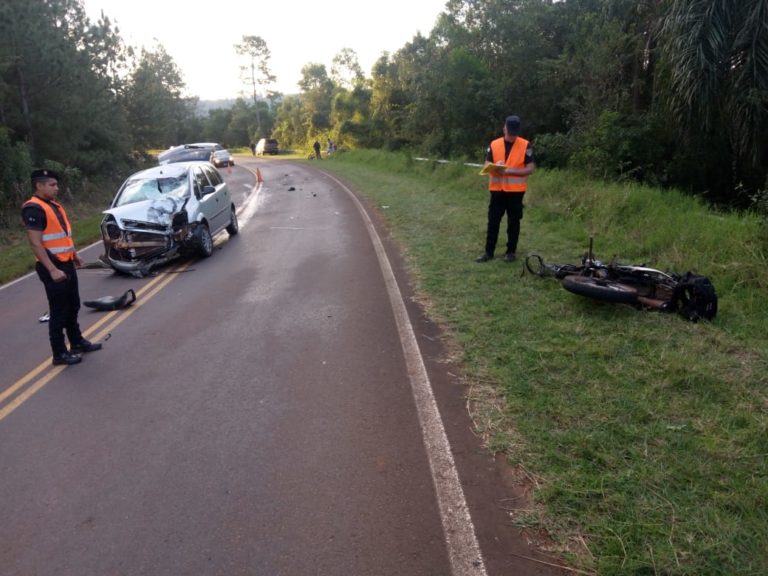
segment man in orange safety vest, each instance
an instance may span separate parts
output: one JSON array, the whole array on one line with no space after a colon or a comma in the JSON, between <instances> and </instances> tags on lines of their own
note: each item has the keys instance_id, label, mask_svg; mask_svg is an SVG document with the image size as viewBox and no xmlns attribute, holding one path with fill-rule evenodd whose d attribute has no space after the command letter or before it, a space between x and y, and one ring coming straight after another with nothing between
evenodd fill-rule
<instances>
[{"instance_id":1,"label":"man in orange safety vest","mask_svg":"<svg viewBox=\"0 0 768 576\"><path fill-rule=\"evenodd\" d=\"M511 115L506 118L503 130L503 136L492 141L487 150L485 168L489 176L489 187L490 197L485 248L484 253L475 260L482 263L493 259L502 217L507 214L507 242L504 262L511 262L515 261L520 229L520 221L523 215L523 200L527 187L528 176L535 170L531 143L519 136L521 122L519 116Z\"/></svg>"},{"instance_id":2,"label":"man in orange safety vest","mask_svg":"<svg viewBox=\"0 0 768 576\"><path fill-rule=\"evenodd\" d=\"M63 207L55 201L59 190L59 175L51 170L34 170L31 175L33 196L23 204L21 213L30 246L36 258L36 271L45 288L49 306L49 338L53 356L52 363L56 365L71 365L81 362L80 354L101 349L102 345L90 342L83 337L78 322L78 313L80 306L79 290L76 269L82 266L82 261L76 251L72 236L72 229ZM65 342L65 332L70 344L69 351Z\"/></svg>"}]
</instances>

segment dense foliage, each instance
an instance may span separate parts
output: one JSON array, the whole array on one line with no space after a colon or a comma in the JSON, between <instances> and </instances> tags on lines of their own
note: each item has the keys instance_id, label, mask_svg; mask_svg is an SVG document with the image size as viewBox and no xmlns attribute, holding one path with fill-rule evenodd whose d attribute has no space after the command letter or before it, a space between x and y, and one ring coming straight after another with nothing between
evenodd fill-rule
<instances>
[{"instance_id":1,"label":"dense foliage","mask_svg":"<svg viewBox=\"0 0 768 576\"><path fill-rule=\"evenodd\" d=\"M366 78L353 49L343 47L329 67L313 61L303 66L299 94L284 97L268 90L275 78L269 67L270 52L261 36L246 36L231 49L242 59L244 92L250 100L238 99L233 107L211 110L207 117L195 116L196 98L188 98L180 69L161 45L135 51L125 45L117 28L105 14L95 23L86 16L80 0L4 0L0 12L0 215L26 194L26 175L32 165L63 168L72 179L122 174L151 150L194 140L215 140L234 148L267 136L276 137L284 148L330 138L343 148L409 149L423 154L481 159L487 142L499 133L503 118L513 112L523 116L524 135L534 140L538 165L575 168L601 178L639 181L682 188L733 208L766 206L768 164L768 33L768 0L448 0L429 36L418 35L394 53L383 53Z\"/></svg>"},{"instance_id":2,"label":"dense foliage","mask_svg":"<svg viewBox=\"0 0 768 576\"><path fill-rule=\"evenodd\" d=\"M325 134L347 147L372 146L394 149L406 147L428 154L480 159L486 143L499 133L504 116L514 112L523 116L525 135L535 140L539 165L583 169L593 176L615 179L631 179L693 191L719 203L744 207L765 191L768 168L768 149L763 136L768 129L768 0L449 0L429 37L418 35L394 54L384 54L374 66L371 79L351 86L332 81L320 64L305 68L303 94L278 110L277 129L283 139L300 143Z\"/></svg>"}]
</instances>

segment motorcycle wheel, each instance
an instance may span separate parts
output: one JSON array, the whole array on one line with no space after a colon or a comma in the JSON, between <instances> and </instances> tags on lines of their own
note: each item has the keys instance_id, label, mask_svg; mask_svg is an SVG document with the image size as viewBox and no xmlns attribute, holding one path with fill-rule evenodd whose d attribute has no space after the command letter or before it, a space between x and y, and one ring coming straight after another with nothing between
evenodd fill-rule
<instances>
[{"instance_id":1,"label":"motorcycle wheel","mask_svg":"<svg viewBox=\"0 0 768 576\"><path fill-rule=\"evenodd\" d=\"M634 304L637 303L638 293L634 287L614 281L584 276L570 275L563 278L561 282L563 287L570 292L605 302Z\"/></svg>"}]
</instances>

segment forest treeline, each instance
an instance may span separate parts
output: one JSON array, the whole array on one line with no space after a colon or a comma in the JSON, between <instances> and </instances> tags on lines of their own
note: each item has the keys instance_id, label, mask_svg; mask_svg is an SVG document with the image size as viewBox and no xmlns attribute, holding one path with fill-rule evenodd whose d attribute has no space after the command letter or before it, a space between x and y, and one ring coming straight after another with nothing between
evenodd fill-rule
<instances>
[{"instance_id":1,"label":"forest treeline","mask_svg":"<svg viewBox=\"0 0 768 576\"><path fill-rule=\"evenodd\" d=\"M4 0L0 5L0 210L16 206L28 193L26 178L32 165L60 168L72 182L124 174L147 158L145 151L191 141L219 141L230 147L244 146L262 136L276 137L283 146L301 147L315 139L332 138L340 147L400 149L447 158L482 159L488 141L499 134L504 117L513 112L523 117L523 135L533 140L539 166L574 168L607 179L631 179L680 188L727 207L766 209L768 155L768 0L448 0L428 37L419 34L395 53L383 53L367 76L351 48L341 49L329 67L312 61L303 67L297 95L269 93L269 49L260 37L245 37L236 54L251 59L252 76L244 82L252 87L253 98L239 98L232 108L211 110L205 118L195 115L197 99L186 95L182 72L160 44L135 50L125 44L116 25L104 14L96 23L88 19L79 0Z\"/></svg>"}]
</instances>

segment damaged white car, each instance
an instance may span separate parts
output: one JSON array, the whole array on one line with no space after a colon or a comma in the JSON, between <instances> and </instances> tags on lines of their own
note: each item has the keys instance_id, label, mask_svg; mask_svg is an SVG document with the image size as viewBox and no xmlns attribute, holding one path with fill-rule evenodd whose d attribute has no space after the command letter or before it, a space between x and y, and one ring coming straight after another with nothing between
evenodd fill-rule
<instances>
[{"instance_id":1,"label":"damaged white car","mask_svg":"<svg viewBox=\"0 0 768 576\"><path fill-rule=\"evenodd\" d=\"M196 253L206 258L213 253L213 237L225 229L231 237L238 233L237 215L227 185L218 171L208 162L183 162L155 167L134 174L127 179L116 195L101 224L101 229L105 252L102 259L116 271L140 277L149 273L151 269L186 253Z\"/></svg>"}]
</instances>

